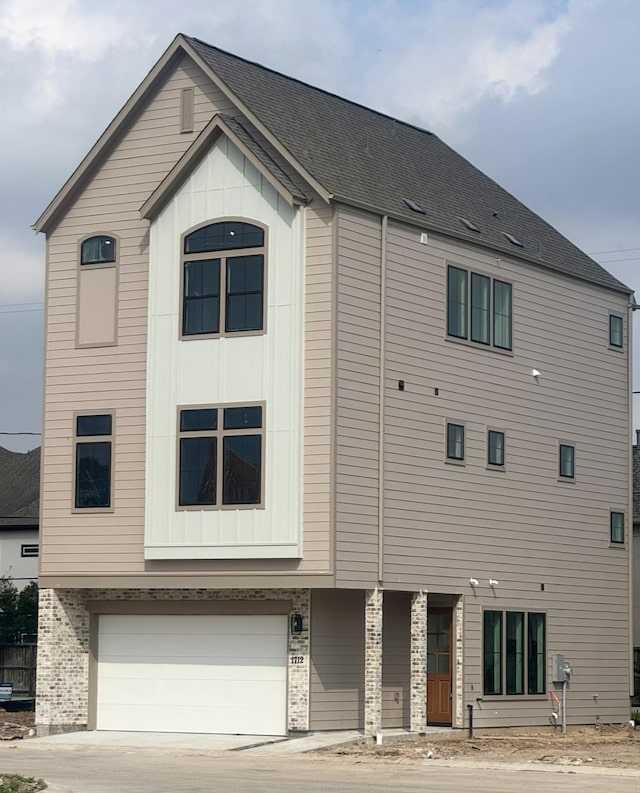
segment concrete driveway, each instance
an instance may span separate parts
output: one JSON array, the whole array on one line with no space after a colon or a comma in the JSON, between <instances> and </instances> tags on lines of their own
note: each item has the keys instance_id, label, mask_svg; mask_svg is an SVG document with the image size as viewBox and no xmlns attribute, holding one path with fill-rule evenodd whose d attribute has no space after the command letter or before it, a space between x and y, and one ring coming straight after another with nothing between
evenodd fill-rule
<instances>
[{"instance_id":1,"label":"concrete driveway","mask_svg":"<svg viewBox=\"0 0 640 793\"><path fill-rule=\"evenodd\" d=\"M640 775L611 771L593 773L596 769L573 771L464 767L447 766L443 761L427 761L414 765L398 765L377 760L361 762L345 758L297 754L293 756L266 754L259 749L236 751L167 748L155 749L130 747L66 745L52 741L33 740L0 745L0 772L10 772L45 778L49 785L49 793L264 793L271 790L280 793L412 793L459 793L464 790L480 793L511 793L525 789L529 793L636 793L640 788Z\"/></svg>"}]
</instances>

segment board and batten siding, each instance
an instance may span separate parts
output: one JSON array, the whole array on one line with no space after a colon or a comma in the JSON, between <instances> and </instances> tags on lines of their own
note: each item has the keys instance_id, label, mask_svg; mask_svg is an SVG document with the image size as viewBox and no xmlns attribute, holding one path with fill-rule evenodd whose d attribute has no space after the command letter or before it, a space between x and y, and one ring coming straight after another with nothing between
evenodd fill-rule
<instances>
[{"instance_id":1,"label":"board and batten siding","mask_svg":"<svg viewBox=\"0 0 640 793\"><path fill-rule=\"evenodd\" d=\"M313 590L311 594L311 655L309 730L354 729L363 728L364 720L365 600L363 591L355 590Z\"/></svg>"},{"instance_id":2,"label":"board and batten siding","mask_svg":"<svg viewBox=\"0 0 640 793\"><path fill-rule=\"evenodd\" d=\"M145 555L147 559L193 559L300 558L302 554L302 448L304 212L286 202L231 141L222 136L151 225L150 246L149 341L147 392L147 453ZM184 233L199 225L227 218L241 218L265 227L266 332L242 336L180 339L181 310L179 286L182 276L182 255L178 243ZM242 404L264 403L262 471L263 507L250 509L177 509L177 415L179 406Z\"/></svg>"},{"instance_id":3,"label":"board and batten siding","mask_svg":"<svg viewBox=\"0 0 640 793\"><path fill-rule=\"evenodd\" d=\"M385 412L384 579L386 586L428 587L430 591L465 595L465 701L481 696L481 609L546 611L549 662L553 652L564 652L574 668L568 721L578 723L619 718L628 704L628 548L609 545L609 511L628 509L628 390L626 344L627 296L431 235L426 246L415 229L391 223L387 243ZM513 355L446 339L446 270L448 263L513 283ZM550 711L547 699L526 704L516 697L479 703L478 726L537 723ZM445 421L465 423L465 465L445 463ZM502 471L487 467L487 431L490 427L506 433L506 463ZM558 481L558 442L575 445L576 482ZM608 347L608 312L625 316L625 353ZM405 392L398 391L397 379L406 381ZM480 581L474 591L469 584L470 576ZM490 577L500 582L493 590L488 583Z\"/></svg>"},{"instance_id":4,"label":"board and batten siding","mask_svg":"<svg viewBox=\"0 0 640 793\"><path fill-rule=\"evenodd\" d=\"M337 350L336 397L336 585L372 587L377 584L378 546L379 409L380 371L381 246L382 229L380 217L351 208L339 206L337 222L338 243L337 264Z\"/></svg>"}]
</instances>

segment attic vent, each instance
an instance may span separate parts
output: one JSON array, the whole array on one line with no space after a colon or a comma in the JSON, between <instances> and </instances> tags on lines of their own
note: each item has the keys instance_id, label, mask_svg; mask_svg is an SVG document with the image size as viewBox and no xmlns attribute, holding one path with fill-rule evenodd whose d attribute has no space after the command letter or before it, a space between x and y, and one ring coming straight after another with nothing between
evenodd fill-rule
<instances>
[{"instance_id":1,"label":"attic vent","mask_svg":"<svg viewBox=\"0 0 640 793\"><path fill-rule=\"evenodd\" d=\"M459 219L464 226L468 229L477 233L481 233L481 230L473 223L467 219L459 216L458 220Z\"/></svg>"},{"instance_id":2,"label":"attic vent","mask_svg":"<svg viewBox=\"0 0 640 793\"><path fill-rule=\"evenodd\" d=\"M417 213L422 214L426 214L426 211L414 201L410 199L403 199L403 200L407 207L411 210Z\"/></svg>"},{"instance_id":3,"label":"attic vent","mask_svg":"<svg viewBox=\"0 0 640 793\"><path fill-rule=\"evenodd\" d=\"M525 247L523 243L520 242L517 238L510 234L506 232L502 232L505 237L512 245L523 248Z\"/></svg>"}]
</instances>

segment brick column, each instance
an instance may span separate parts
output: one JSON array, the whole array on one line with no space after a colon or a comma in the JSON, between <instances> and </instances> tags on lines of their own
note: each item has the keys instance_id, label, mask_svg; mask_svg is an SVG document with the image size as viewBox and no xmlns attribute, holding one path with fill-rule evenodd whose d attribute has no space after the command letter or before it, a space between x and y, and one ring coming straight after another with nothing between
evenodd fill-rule
<instances>
[{"instance_id":1,"label":"brick column","mask_svg":"<svg viewBox=\"0 0 640 793\"><path fill-rule=\"evenodd\" d=\"M365 737L373 737L382 730L382 637L383 615L383 591L377 588L366 592L365 619L365 686L364 721Z\"/></svg>"},{"instance_id":2,"label":"brick column","mask_svg":"<svg viewBox=\"0 0 640 793\"><path fill-rule=\"evenodd\" d=\"M464 619L464 604L463 597L459 596L453 611L454 633L455 638L454 653L455 676L454 681L453 726L461 728L464 726L464 721L465 715L463 711L464 687L463 670L463 641Z\"/></svg>"},{"instance_id":3,"label":"brick column","mask_svg":"<svg viewBox=\"0 0 640 793\"><path fill-rule=\"evenodd\" d=\"M309 727L310 650L310 590L306 589L294 591L292 614L300 614L303 619L303 628L302 633L292 634L289 626L289 645L288 649L289 659L288 682L288 729L295 732L308 731Z\"/></svg>"},{"instance_id":4,"label":"brick column","mask_svg":"<svg viewBox=\"0 0 640 793\"><path fill-rule=\"evenodd\" d=\"M412 593L411 608L410 633L411 638L410 647L410 728L411 732L422 733L426 732L427 710L427 593L423 591Z\"/></svg>"}]
</instances>

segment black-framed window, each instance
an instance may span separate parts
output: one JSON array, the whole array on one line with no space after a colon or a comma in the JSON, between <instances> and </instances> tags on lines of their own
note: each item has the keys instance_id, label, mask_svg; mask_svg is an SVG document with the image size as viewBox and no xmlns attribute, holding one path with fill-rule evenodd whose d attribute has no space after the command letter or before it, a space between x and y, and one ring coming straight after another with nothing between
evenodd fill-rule
<instances>
[{"instance_id":1,"label":"black-framed window","mask_svg":"<svg viewBox=\"0 0 640 793\"><path fill-rule=\"evenodd\" d=\"M76 416L75 437L75 484L74 505L76 509L93 508L111 508L113 416L107 413L96 414Z\"/></svg>"},{"instance_id":2,"label":"black-framed window","mask_svg":"<svg viewBox=\"0 0 640 793\"><path fill-rule=\"evenodd\" d=\"M497 430L489 430L487 436L487 461L489 465L503 467L505 464L505 433Z\"/></svg>"},{"instance_id":3,"label":"black-framed window","mask_svg":"<svg viewBox=\"0 0 640 793\"><path fill-rule=\"evenodd\" d=\"M510 283L448 264L447 271L447 334L455 338L468 339L475 343L507 350L512 350L512 287Z\"/></svg>"},{"instance_id":4,"label":"black-framed window","mask_svg":"<svg viewBox=\"0 0 640 793\"><path fill-rule=\"evenodd\" d=\"M178 495L178 507L209 507L239 505L258 505L262 503L264 413L262 405L186 408L179 410Z\"/></svg>"},{"instance_id":5,"label":"black-framed window","mask_svg":"<svg viewBox=\"0 0 640 793\"><path fill-rule=\"evenodd\" d=\"M238 221L227 221L207 225L189 234L184 238L183 259L183 279L182 336L192 336L259 331L264 329L265 269L265 231L261 227ZM218 252L218 256L208 255Z\"/></svg>"},{"instance_id":6,"label":"black-framed window","mask_svg":"<svg viewBox=\"0 0 640 793\"><path fill-rule=\"evenodd\" d=\"M624 544L625 540L625 513L623 512L612 511L610 514L610 542L614 544Z\"/></svg>"},{"instance_id":7,"label":"black-framed window","mask_svg":"<svg viewBox=\"0 0 640 793\"><path fill-rule=\"evenodd\" d=\"M446 424L446 455L448 459L453 460L460 461L464 460L465 448L464 432L465 430L464 425L450 422Z\"/></svg>"},{"instance_id":8,"label":"black-framed window","mask_svg":"<svg viewBox=\"0 0 640 793\"><path fill-rule=\"evenodd\" d=\"M623 345L623 317L618 315L610 314L609 317L609 344L614 347L622 349Z\"/></svg>"},{"instance_id":9,"label":"black-framed window","mask_svg":"<svg viewBox=\"0 0 640 793\"><path fill-rule=\"evenodd\" d=\"M546 614L537 612L485 610L483 614L483 689L485 695L528 695L544 694L546 689Z\"/></svg>"},{"instance_id":10,"label":"black-framed window","mask_svg":"<svg viewBox=\"0 0 640 793\"><path fill-rule=\"evenodd\" d=\"M565 444L559 444L559 476L562 478L571 479L575 478L575 448L573 445Z\"/></svg>"},{"instance_id":11,"label":"black-framed window","mask_svg":"<svg viewBox=\"0 0 640 793\"><path fill-rule=\"evenodd\" d=\"M116 240L112 237L104 235L97 235L82 241L81 248L80 265L116 263Z\"/></svg>"}]
</instances>

